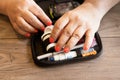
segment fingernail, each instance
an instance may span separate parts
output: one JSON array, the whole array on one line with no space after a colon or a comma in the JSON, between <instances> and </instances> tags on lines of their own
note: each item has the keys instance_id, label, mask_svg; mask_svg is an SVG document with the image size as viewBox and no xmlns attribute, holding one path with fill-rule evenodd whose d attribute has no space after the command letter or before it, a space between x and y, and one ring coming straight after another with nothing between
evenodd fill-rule
<instances>
[{"instance_id":1,"label":"fingernail","mask_svg":"<svg viewBox=\"0 0 120 80\"><path fill-rule=\"evenodd\" d=\"M88 47L85 47L82 49L87 50L88 50Z\"/></svg>"},{"instance_id":2,"label":"fingernail","mask_svg":"<svg viewBox=\"0 0 120 80\"><path fill-rule=\"evenodd\" d=\"M44 31L46 29L43 27L42 26L41 31Z\"/></svg>"},{"instance_id":3,"label":"fingernail","mask_svg":"<svg viewBox=\"0 0 120 80\"><path fill-rule=\"evenodd\" d=\"M59 52L60 51L60 47L59 46L55 46L55 48L54 48L56 52Z\"/></svg>"},{"instance_id":4,"label":"fingernail","mask_svg":"<svg viewBox=\"0 0 120 80\"><path fill-rule=\"evenodd\" d=\"M51 36L49 39L50 44L51 43L55 42L54 41L54 40Z\"/></svg>"},{"instance_id":5,"label":"fingernail","mask_svg":"<svg viewBox=\"0 0 120 80\"><path fill-rule=\"evenodd\" d=\"M39 30L34 30L35 33L39 32L37 31Z\"/></svg>"},{"instance_id":6,"label":"fingernail","mask_svg":"<svg viewBox=\"0 0 120 80\"><path fill-rule=\"evenodd\" d=\"M26 37L30 37L30 33L26 33L25 37L26 35Z\"/></svg>"},{"instance_id":7,"label":"fingernail","mask_svg":"<svg viewBox=\"0 0 120 80\"><path fill-rule=\"evenodd\" d=\"M52 22L50 20L48 23L47 21L47 26L53 25L52 24Z\"/></svg>"},{"instance_id":8,"label":"fingernail","mask_svg":"<svg viewBox=\"0 0 120 80\"><path fill-rule=\"evenodd\" d=\"M65 53L67 53L71 50L67 47L65 47L64 50Z\"/></svg>"}]
</instances>

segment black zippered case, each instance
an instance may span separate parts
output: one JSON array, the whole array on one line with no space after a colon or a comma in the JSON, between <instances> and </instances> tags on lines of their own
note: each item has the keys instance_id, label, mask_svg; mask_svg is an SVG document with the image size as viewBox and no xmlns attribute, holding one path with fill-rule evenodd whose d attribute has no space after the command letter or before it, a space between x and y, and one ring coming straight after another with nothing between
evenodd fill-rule
<instances>
[{"instance_id":1,"label":"black zippered case","mask_svg":"<svg viewBox=\"0 0 120 80\"><path fill-rule=\"evenodd\" d=\"M98 44L92 47L96 52L96 54L92 55L94 54L88 54L87 56L83 56L82 57L81 51L79 52L81 55L81 56L77 56L71 59L60 60L56 61L51 61L47 59L49 58L45 59L47 58L43 59L40 60L36 58L41 55L46 54L45 47L43 41L41 39L41 35L42 37L43 33L44 32L40 31L37 33L32 35L31 38L31 45L32 57L35 64L39 66L47 66L45 67L49 66L58 65L64 64L73 63L81 61L84 61L96 58L97 57L101 54L102 50L102 44L101 39L98 32L95 33L95 36L96 44ZM45 9L44 4L45 6L47 2L48 7L49 5L51 2L50 2L46 0L47 1L41 2L39 2L41 3L37 2L39 6L40 5L41 7L41 4L44 9L42 10L46 10L44 11L48 14L47 10L49 9Z\"/></svg>"}]
</instances>

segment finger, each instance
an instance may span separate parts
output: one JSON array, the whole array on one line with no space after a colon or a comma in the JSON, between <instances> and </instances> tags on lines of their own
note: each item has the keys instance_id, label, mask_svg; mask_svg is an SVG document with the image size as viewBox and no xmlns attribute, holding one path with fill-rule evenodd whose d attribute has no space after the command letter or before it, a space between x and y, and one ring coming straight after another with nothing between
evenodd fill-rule
<instances>
[{"instance_id":1,"label":"finger","mask_svg":"<svg viewBox=\"0 0 120 80\"><path fill-rule=\"evenodd\" d=\"M64 46L71 36L76 28L77 28L77 24L75 22L71 21L65 28L62 33L56 45L57 46L61 47L60 48L60 49Z\"/></svg>"},{"instance_id":2,"label":"finger","mask_svg":"<svg viewBox=\"0 0 120 80\"><path fill-rule=\"evenodd\" d=\"M24 12L22 17L31 25L37 29L44 30L44 26L43 23L40 22L36 16L31 13L31 12L27 10L27 11Z\"/></svg>"},{"instance_id":3,"label":"finger","mask_svg":"<svg viewBox=\"0 0 120 80\"><path fill-rule=\"evenodd\" d=\"M38 32L37 29L36 29L30 25L21 17L19 17L16 23L18 23L18 26L23 30L27 32L31 32L29 33L33 32L31 33Z\"/></svg>"},{"instance_id":4,"label":"finger","mask_svg":"<svg viewBox=\"0 0 120 80\"><path fill-rule=\"evenodd\" d=\"M86 30L84 27L85 26L79 26L75 31L69 40L64 49L64 52L69 52L71 48L72 49L74 47L83 36Z\"/></svg>"},{"instance_id":5,"label":"finger","mask_svg":"<svg viewBox=\"0 0 120 80\"><path fill-rule=\"evenodd\" d=\"M52 21L50 19L40 7L35 3L34 3L32 7L31 5L30 11L40 19L44 24L48 25L48 26L52 24Z\"/></svg>"},{"instance_id":6,"label":"finger","mask_svg":"<svg viewBox=\"0 0 120 80\"><path fill-rule=\"evenodd\" d=\"M85 37L86 35L85 43L83 48L84 50L88 50L90 47L93 41L95 32L90 30L87 31Z\"/></svg>"},{"instance_id":7,"label":"finger","mask_svg":"<svg viewBox=\"0 0 120 80\"><path fill-rule=\"evenodd\" d=\"M54 42L59 36L61 32L62 33L63 28L69 23L69 21L68 17L64 17L64 16L60 18L55 24L50 37L50 42Z\"/></svg>"},{"instance_id":8,"label":"finger","mask_svg":"<svg viewBox=\"0 0 120 80\"><path fill-rule=\"evenodd\" d=\"M17 24L12 22L13 27L17 32L26 37L30 37L31 36L30 33L23 31L25 30L20 29L18 25Z\"/></svg>"}]
</instances>

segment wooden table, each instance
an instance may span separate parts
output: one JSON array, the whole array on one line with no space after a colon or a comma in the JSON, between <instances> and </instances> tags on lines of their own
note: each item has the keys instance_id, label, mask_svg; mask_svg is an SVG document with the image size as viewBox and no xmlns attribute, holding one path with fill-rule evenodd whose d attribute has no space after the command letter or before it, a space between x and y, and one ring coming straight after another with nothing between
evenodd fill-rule
<instances>
[{"instance_id":1,"label":"wooden table","mask_svg":"<svg viewBox=\"0 0 120 80\"><path fill-rule=\"evenodd\" d=\"M99 57L96 59L95 59L88 61L77 63L59 66L46 68L36 66L33 62L31 52L30 43L30 39L26 39L17 34L13 29L11 24L10 24L9 20L6 16L0 15L0 80L97 80L120 80L120 4L119 4L116 6L108 12L108 13L103 19L101 23L101 28L100 26L99 32L101 36L103 44L103 54Z\"/></svg>"}]
</instances>

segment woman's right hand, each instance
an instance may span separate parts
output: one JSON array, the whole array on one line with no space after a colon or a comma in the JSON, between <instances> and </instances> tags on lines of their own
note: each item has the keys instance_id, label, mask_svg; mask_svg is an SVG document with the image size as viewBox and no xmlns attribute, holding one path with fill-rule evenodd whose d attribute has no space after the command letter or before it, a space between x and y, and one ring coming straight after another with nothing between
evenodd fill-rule
<instances>
[{"instance_id":1,"label":"woman's right hand","mask_svg":"<svg viewBox=\"0 0 120 80\"><path fill-rule=\"evenodd\" d=\"M39 31L37 30L42 30L43 32L44 28L44 24L47 25L51 25L52 23L52 22L49 18L44 12L34 1L35 0L6 0L4 1L5 5L5 16L6 14L9 18L12 24L14 29L19 33L22 35L27 36L25 37L30 37L31 34L29 33L35 33Z\"/></svg>"}]
</instances>

